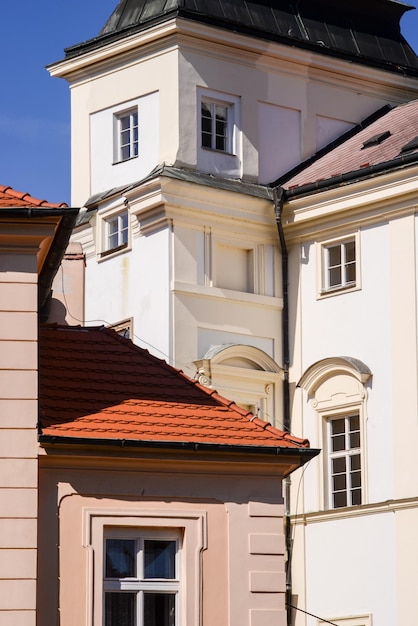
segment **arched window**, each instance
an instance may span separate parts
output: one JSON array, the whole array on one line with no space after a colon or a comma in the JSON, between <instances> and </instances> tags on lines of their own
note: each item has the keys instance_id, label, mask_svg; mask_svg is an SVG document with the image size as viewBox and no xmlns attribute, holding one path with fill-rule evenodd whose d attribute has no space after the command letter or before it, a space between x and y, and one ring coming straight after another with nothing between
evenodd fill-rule
<instances>
[{"instance_id":1,"label":"arched window","mask_svg":"<svg viewBox=\"0 0 418 626\"><path fill-rule=\"evenodd\" d=\"M233 344L220 344L212 347L201 360L195 362L197 369L197 377L200 383L217 390L221 395L233 400L240 406L253 412L263 419L280 428L282 427L282 369L271 357L261 350L252 346Z\"/></svg>"},{"instance_id":2,"label":"arched window","mask_svg":"<svg viewBox=\"0 0 418 626\"><path fill-rule=\"evenodd\" d=\"M320 481L323 486L320 498L321 508L333 509L364 504L367 500L366 459L366 412L367 384L372 374L367 366L359 360L349 357L331 357L317 362L308 368L297 385L307 392L309 401L318 418L318 427L313 430L318 441L311 440L311 445L323 449Z\"/></svg>"}]
</instances>

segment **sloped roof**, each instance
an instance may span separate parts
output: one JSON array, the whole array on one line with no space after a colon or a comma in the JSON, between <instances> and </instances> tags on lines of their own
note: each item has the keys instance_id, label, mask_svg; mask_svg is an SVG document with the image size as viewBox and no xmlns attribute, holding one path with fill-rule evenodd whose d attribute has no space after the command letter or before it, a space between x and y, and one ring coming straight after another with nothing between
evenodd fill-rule
<instances>
[{"instance_id":1,"label":"sloped roof","mask_svg":"<svg viewBox=\"0 0 418 626\"><path fill-rule=\"evenodd\" d=\"M323 155L315 160L310 160L306 166L302 164L289 173L279 181L289 197L356 180L368 176L386 172L395 168L418 162L418 99L391 109L365 128L360 125L357 133L332 149L322 151Z\"/></svg>"},{"instance_id":2,"label":"sloped roof","mask_svg":"<svg viewBox=\"0 0 418 626\"><path fill-rule=\"evenodd\" d=\"M403 14L412 7L396 0L322 0L245 0L147 0L121 0L96 38L65 50L67 57L78 55L89 49L96 48L174 17L181 17L254 36L278 41L284 44L314 49L321 53L346 57L367 64L387 66L393 71L410 71L416 74L418 70L418 58L400 33L400 20Z\"/></svg>"},{"instance_id":3,"label":"sloped roof","mask_svg":"<svg viewBox=\"0 0 418 626\"><path fill-rule=\"evenodd\" d=\"M0 207L14 208L23 207L38 207L61 208L67 207L66 203L56 204L49 203L45 200L41 200L33 197L28 193L15 191L12 187L0 185Z\"/></svg>"},{"instance_id":4,"label":"sloped roof","mask_svg":"<svg viewBox=\"0 0 418 626\"><path fill-rule=\"evenodd\" d=\"M317 451L309 449L309 442L284 433L249 413L212 391L207 389L130 341L119 336L115 331L101 327L73 327L52 325L40 327L40 409L41 441L58 442L70 439L82 443L93 440L105 443L123 441L127 444L191 445L241 447L258 450L263 449L303 452L315 457Z\"/></svg>"}]
</instances>

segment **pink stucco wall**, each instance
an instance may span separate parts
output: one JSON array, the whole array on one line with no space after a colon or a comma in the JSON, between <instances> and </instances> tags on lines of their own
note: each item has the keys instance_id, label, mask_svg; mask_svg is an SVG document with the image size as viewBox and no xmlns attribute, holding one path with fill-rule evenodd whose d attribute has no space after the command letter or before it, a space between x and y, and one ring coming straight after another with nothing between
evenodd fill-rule
<instances>
[{"instance_id":1,"label":"pink stucco wall","mask_svg":"<svg viewBox=\"0 0 418 626\"><path fill-rule=\"evenodd\" d=\"M50 450L40 458L40 486L39 549L38 624L52 624L60 606L60 626L81 625L102 626L100 607L102 580L100 571L103 529L113 525L142 528L159 527L179 527L183 535L181 588L182 626L202 626L223 625L256 626L285 625L284 594L285 589L284 562L283 511L280 468L276 460L255 463L227 457L214 459L181 456L173 454L142 457L127 453L122 459L110 451L100 457L90 453L77 457L58 454Z\"/></svg>"}]
</instances>

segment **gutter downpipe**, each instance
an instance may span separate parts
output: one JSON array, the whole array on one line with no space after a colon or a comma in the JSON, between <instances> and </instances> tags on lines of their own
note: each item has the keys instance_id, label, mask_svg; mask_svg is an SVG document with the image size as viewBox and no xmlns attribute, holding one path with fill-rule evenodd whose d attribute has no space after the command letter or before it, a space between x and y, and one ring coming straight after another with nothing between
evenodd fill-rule
<instances>
[{"instance_id":1,"label":"gutter downpipe","mask_svg":"<svg viewBox=\"0 0 418 626\"><path fill-rule=\"evenodd\" d=\"M283 430L290 433L290 404L289 381L290 349L289 351L289 310L288 287L288 254L283 230L282 217L283 206L285 197L285 190L281 187L274 187L273 192L274 206L276 223L280 242L282 257L282 283L283 301L282 324L282 355L283 377ZM287 554L286 569L286 593L285 597L287 614L287 626L292 626L292 588L291 573L292 551L292 537L290 519L290 495L291 479L289 475L285 480L285 541Z\"/></svg>"}]
</instances>

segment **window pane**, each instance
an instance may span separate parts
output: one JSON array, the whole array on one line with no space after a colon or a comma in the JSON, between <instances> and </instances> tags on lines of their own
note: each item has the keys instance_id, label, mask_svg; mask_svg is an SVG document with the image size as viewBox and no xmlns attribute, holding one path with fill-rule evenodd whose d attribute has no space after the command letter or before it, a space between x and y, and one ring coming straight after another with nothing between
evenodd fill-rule
<instances>
[{"instance_id":1,"label":"window pane","mask_svg":"<svg viewBox=\"0 0 418 626\"><path fill-rule=\"evenodd\" d=\"M345 450L345 435L343 434L343 435L332 436L332 452Z\"/></svg>"},{"instance_id":2,"label":"window pane","mask_svg":"<svg viewBox=\"0 0 418 626\"><path fill-rule=\"evenodd\" d=\"M333 474L342 473L346 471L346 460L345 456L343 456L332 460L332 472Z\"/></svg>"},{"instance_id":3,"label":"window pane","mask_svg":"<svg viewBox=\"0 0 418 626\"><path fill-rule=\"evenodd\" d=\"M360 448L360 433L358 432L354 432L356 433L350 433L350 449Z\"/></svg>"},{"instance_id":4,"label":"window pane","mask_svg":"<svg viewBox=\"0 0 418 626\"><path fill-rule=\"evenodd\" d=\"M176 541L160 541L146 540L144 543L144 578L158 578L171 579L175 578L175 565Z\"/></svg>"},{"instance_id":5,"label":"window pane","mask_svg":"<svg viewBox=\"0 0 418 626\"><path fill-rule=\"evenodd\" d=\"M135 617L136 593L105 593L105 626L136 626Z\"/></svg>"},{"instance_id":6,"label":"window pane","mask_svg":"<svg viewBox=\"0 0 418 626\"><path fill-rule=\"evenodd\" d=\"M346 492L340 492L333 495L333 508L338 508L347 506L347 496Z\"/></svg>"},{"instance_id":7,"label":"window pane","mask_svg":"<svg viewBox=\"0 0 418 626\"><path fill-rule=\"evenodd\" d=\"M355 471L360 470L360 454L356 454L356 455L351 456L350 467L351 467L351 471Z\"/></svg>"},{"instance_id":8,"label":"window pane","mask_svg":"<svg viewBox=\"0 0 418 626\"><path fill-rule=\"evenodd\" d=\"M345 420L343 419L335 419L331 421L331 427L332 435L339 434L341 434L345 432Z\"/></svg>"},{"instance_id":9,"label":"window pane","mask_svg":"<svg viewBox=\"0 0 418 626\"><path fill-rule=\"evenodd\" d=\"M144 593L144 626L175 626L175 594Z\"/></svg>"},{"instance_id":10,"label":"window pane","mask_svg":"<svg viewBox=\"0 0 418 626\"><path fill-rule=\"evenodd\" d=\"M360 489L356 489L351 492L351 503L354 507L356 505L361 505L361 491Z\"/></svg>"},{"instance_id":11,"label":"window pane","mask_svg":"<svg viewBox=\"0 0 418 626\"><path fill-rule=\"evenodd\" d=\"M356 267L354 263L346 265L346 282L355 282L356 278Z\"/></svg>"},{"instance_id":12,"label":"window pane","mask_svg":"<svg viewBox=\"0 0 418 626\"><path fill-rule=\"evenodd\" d=\"M351 484L352 488L361 488L361 473L358 471L351 474Z\"/></svg>"},{"instance_id":13,"label":"window pane","mask_svg":"<svg viewBox=\"0 0 418 626\"><path fill-rule=\"evenodd\" d=\"M346 475L344 474L338 474L333 477L333 490L334 492L346 490L347 486L346 479Z\"/></svg>"},{"instance_id":14,"label":"window pane","mask_svg":"<svg viewBox=\"0 0 418 626\"><path fill-rule=\"evenodd\" d=\"M359 431L360 427L359 416L357 413L356 415L352 415L349 419L350 431Z\"/></svg>"},{"instance_id":15,"label":"window pane","mask_svg":"<svg viewBox=\"0 0 418 626\"><path fill-rule=\"evenodd\" d=\"M334 286L341 285L341 267L336 267L329 270L329 286Z\"/></svg>"},{"instance_id":16,"label":"window pane","mask_svg":"<svg viewBox=\"0 0 418 626\"><path fill-rule=\"evenodd\" d=\"M355 242L353 241L351 242L347 242L345 245L345 258L347 263L350 262L355 261Z\"/></svg>"},{"instance_id":17,"label":"window pane","mask_svg":"<svg viewBox=\"0 0 418 626\"><path fill-rule=\"evenodd\" d=\"M135 540L127 539L106 539L106 557L105 576L108 578L117 578L134 577L136 574L136 557Z\"/></svg>"},{"instance_id":18,"label":"window pane","mask_svg":"<svg viewBox=\"0 0 418 626\"><path fill-rule=\"evenodd\" d=\"M125 131L130 128L130 116L127 116L120 118L121 131Z\"/></svg>"},{"instance_id":19,"label":"window pane","mask_svg":"<svg viewBox=\"0 0 418 626\"><path fill-rule=\"evenodd\" d=\"M331 267L339 265L341 265L341 246L339 245L337 246L333 246L328 248L328 252L329 266Z\"/></svg>"}]
</instances>

